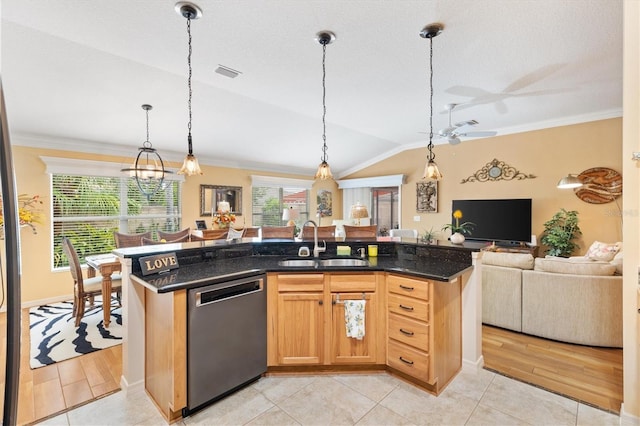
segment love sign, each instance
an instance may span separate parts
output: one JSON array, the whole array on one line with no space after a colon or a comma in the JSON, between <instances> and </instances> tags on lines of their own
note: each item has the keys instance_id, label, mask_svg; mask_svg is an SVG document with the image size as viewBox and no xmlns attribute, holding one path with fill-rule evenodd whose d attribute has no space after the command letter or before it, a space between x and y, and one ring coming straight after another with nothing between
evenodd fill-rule
<instances>
[{"instance_id":1,"label":"love sign","mask_svg":"<svg viewBox=\"0 0 640 426\"><path fill-rule=\"evenodd\" d=\"M165 272L174 269L179 268L177 257L175 253L166 253L157 255L142 257L139 260L143 276Z\"/></svg>"}]
</instances>

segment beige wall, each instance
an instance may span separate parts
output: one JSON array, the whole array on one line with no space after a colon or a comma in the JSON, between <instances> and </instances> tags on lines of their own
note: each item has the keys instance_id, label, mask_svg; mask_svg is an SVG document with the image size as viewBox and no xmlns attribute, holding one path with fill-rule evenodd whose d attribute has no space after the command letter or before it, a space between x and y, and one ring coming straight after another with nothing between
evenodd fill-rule
<instances>
[{"instance_id":1,"label":"beige wall","mask_svg":"<svg viewBox=\"0 0 640 426\"><path fill-rule=\"evenodd\" d=\"M126 158L92 155L74 152L50 150L12 146L18 193L38 194L42 197L44 222L37 225L37 235L32 234L26 227L21 234L22 290L22 300L24 305L31 305L72 295L71 277L68 270L52 272L51 261L51 250L50 201L49 177L45 172L45 165L39 156L59 157L96 160L114 162L120 165L130 164L131 158ZM239 186L243 187L242 206L244 214L237 218L237 226L251 226L251 175L261 175L272 176L276 174L256 171L203 166L204 175L187 177L183 185L183 198L182 221L183 227L194 227L194 221L200 218L200 184ZM333 191L334 218L342 212L341 196L334 181L315 182L311 192L309 211L315 213L317 206L316 195L319 188ZM287 175L284 177L311 180L313 176ZM179 164L169 164L170 167L179 167Z\"/></svg>"},{"instance_id":2,"label":"beige wall","mask_svg":"<svg viewBox=\"0 0 640 426\"><path fill-rule=\"evenodd\" d=\"M403 152L344 178L358 178L380 175L407 174L407 181L402 187L402 227L419 229L419 233L429 229L439 230L450 221L452 199L529 198L533 199L532 230L539 242L544 222L551 218L560 208L579 211L579 224L583 232L583 238L578 242L581 247L578 254L582 254L594 240L609 242L622 241L620 214L615 202L599 205L585 203L575 196L572 190L560 190L555 187L561 177L569 173L579 173L592 167L608 167L622 173L622 119L606 120L464 142L454 146L447 144L435 146L436 161L445 178L438 183L438 213L416 213L416 183L420 180L427 154L426 147ZM537 178L531 179L506 181L461 183L462 179L469 177L494 159L501 160L526 174L533 174ZM414 222L413 216L420 216L420 222ZM448 231L442 233L443 239L449 235Z\"/></svg>"}]
</instances>

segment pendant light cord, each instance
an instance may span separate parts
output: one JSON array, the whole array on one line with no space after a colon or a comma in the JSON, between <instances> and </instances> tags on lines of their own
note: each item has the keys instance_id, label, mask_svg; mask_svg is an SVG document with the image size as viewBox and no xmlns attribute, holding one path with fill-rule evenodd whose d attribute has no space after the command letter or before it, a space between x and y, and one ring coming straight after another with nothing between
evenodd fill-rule
<instances>
[{"instance_id":1,"label":"pendant light cord","mask_svg":"<svg viewBox=\"0 0 640 426\"><path fill-rule=\"evenodd\" d=\"M325 81L326 77L326 68L325 64L326 58L326 47L327 43L322 43L323 48L322 71L323 72L322 83L323 97L322 95L323 111L322 121L323 125L323 156L322 161L326 163L327 157L327 150L328 148L326 142L326 85Z\"/></svg>"},{"instance_id":2,"label":"pendant light cord","mask_svg":"<svg viewBox=\"0 0 640 426\"><path fill-rule=\"evenodd\" d=\"M428 161L431 162L435 160L435 155L433 152L433 141L432 143L433 135L433 78L433 37L429 37L430 45L430 58L429 63L430 79L429 83L430 89L430 102L429 107L430 119L429 124L430 128L429 135L429 142L428 146L429 154Z\"/></svg>"},{"instance_id":3,"label":"pendant light cord","mask_svg":"<svg viewBox=\"0 0 640 426\"><path fill-rule=\"evenodd\" d=\"M188 47L188 101L188 119L189 117L188 126L188 152L190 156L192 153L192 138L191 134L192 122L192 82L191 84L192 76L192 66L191 62L192 50L191 22L190 16L187 16Z\"/></svg>"},{"instance_id":4,"label":"pendant light cord","mask_svg":"<svg viewBox=\"0 0 640 426\"><path fill-rule=\"evenodd\" d=\"M143 145L146 147L150 147L151 146L149 134L149 108L145 108L146 116L146 140Z\"/></svg>"}]
</instances>

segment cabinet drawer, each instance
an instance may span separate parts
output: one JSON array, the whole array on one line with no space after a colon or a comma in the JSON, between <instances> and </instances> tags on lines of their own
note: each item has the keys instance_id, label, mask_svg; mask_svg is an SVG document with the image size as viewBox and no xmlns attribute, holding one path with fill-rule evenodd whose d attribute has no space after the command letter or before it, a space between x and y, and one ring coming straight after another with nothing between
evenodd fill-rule
<instances>
[{"instance_id":1,"label":"cabinet drawer","mask_svg":"<svg viewBox=\"0 0 640 426\"><path fill-rule=\"evenodd\" d=\"M389 293L387 298L388 302L388 310L391 312L407 316L422 321L429 321L429 303L425 301L417 299L399 295L393 293Z\"/></svg>"},{"instance_id":2,"label":"cabinet drawer","mask_svg":"<svg viewBox=\"0 0 640 426\"><path fill-rule=\"evenodd\" d=\"M389 313L389 317L388 332L389 338L394 339L412 346L427 353L429 349L429 325L426 323L401 316L393 313Z\"/></svg>"},{"instance_id":3,"label":"cabinet drawer","mask_svg":"<svg viewBox=\"0 0 640 426\"><path fill-rule=\"evenodd\" d=\"M367 274L360 273L356 274L330 274L330 292L372 292L376 291L376 277L374 273Z\"/></svg>"},{"instance_id":4,"label":"cabinet drawer","mask_svg":"<svg viewBox=\"0 0 640 426\"><path fill-rule=\"evenodd\" d=\"M387 278L387 284L389 292L416 298L427 301L429 300L429 282L416 280L394 275L389 275Z\"/></svg>"},{"instance_id":5,"label":"cabinet drawer","mask_svg":"<svg viewBox=\"0 0 640 426\"><path fill-rule=\"evenodd\" d=\"M389 340L387 359L387 365L420 380L429 382L429 356L428 354L393 340Z\"/></svg>"},{"instance_id":6,"label":"cabinet drawer","mask_svg":"<svg viewBox=\"0 0 640 426\"><path fill-rule=\"evenodd\" d=\"M322 291L324 287L324 274L277 274L278 292L296 291L294 292L315 291Z\"/></svg>"}]
</instances>

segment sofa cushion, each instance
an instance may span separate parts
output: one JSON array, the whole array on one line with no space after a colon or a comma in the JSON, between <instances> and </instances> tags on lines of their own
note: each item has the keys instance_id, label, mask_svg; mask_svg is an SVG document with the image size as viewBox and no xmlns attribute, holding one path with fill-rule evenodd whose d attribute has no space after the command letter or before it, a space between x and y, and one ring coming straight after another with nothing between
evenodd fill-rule
<instances>
[{"instance_id":1,"label":"sofa cushion","mask_svg":"<svg viewBox=\"0 0 640 426\"><path fill-rule=\"evenodd\" d=\"M603 261L609 261L613 260L614 256L620 251L621 247L621 243L619 242L611 244L597 241L594 241L588 250L585 256L592 260Z\"/></svg>"},{"instance_id":2,"label":"sofa cushion","mask_svg":"<svg viewBox=\"0 0 640 426\"><path fill-rule=\"evenodd\" d=\"M616 275L622 275L623 273L623 252L621 251L615 255L613 259L610 263L614 265L616 269Z\"/></svg>"},{"instance_id":3,"label":"sofa cushion","mask_svg":"<svg viewBox=\"0 0 640 426\"><path fill-rule=\"evenodd\" d=\"M536 258L534 269L540 271L565 274L582 275L607 276L614 275L616 269L615 265L608 262L587 260L583 257L565 258L548 256L544 258Z\"/></svg>"},{"instance_id":4,"label":"sofa cushion","mask_svg":"<svg viewBox=\"0 0 640 426\"><path fill-rule=\"evenodd\" d=\"M528 253L517 253L495 252L488 252L483 252L482 259L482 264L507 267L529 270L533 269L534 265L534 257Z\"/></svg>"}]
</instances>

